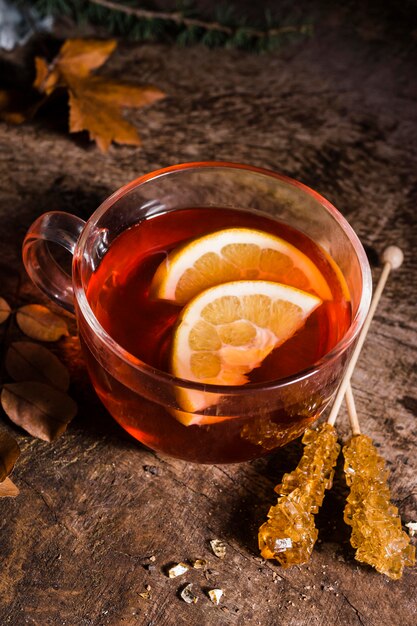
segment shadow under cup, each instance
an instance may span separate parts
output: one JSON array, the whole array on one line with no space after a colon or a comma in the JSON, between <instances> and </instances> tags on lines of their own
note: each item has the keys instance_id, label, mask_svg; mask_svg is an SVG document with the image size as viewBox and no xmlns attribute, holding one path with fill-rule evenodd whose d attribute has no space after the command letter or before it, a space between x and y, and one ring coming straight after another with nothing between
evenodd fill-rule
<instances>
[{"instance_id":1,"label":"shadow under cup","mask_svg":"<svg viewBox=\"0 0 417 626\"><path fill-rule=\"evenodd\" d=\"M319 417L334 395L369 307L371 294L370 270L364 250L352 229L334 207L318 194L299 183L280 175L247 166L224 163L190 163L160 170L140 178L122 188L105 201L86 223L72 215L56 212L44 214L29 229L23 248L25 266L33 281L51 298L67 309L76 313L82 349L94 388L111 415L133 436L151 448L182 459L203 463L219 463L243 461L258 457L283 445L302 434L307 425ZM330 255L342 272L350 293L352 320L347 332L334 348L310 368L283 380L232 387L208 385L177 379L142 362L122 348L107 334L94 315L86 296L89 281L118 235L137 223L167 212L207 207L256 212L284 223L304 233ZM186 426L173 417L174 412L183 409L177 402L183 390L204 391L207 407L202 413L219 419L210 424ZM60 243L74 255L72 282L51 258L46 241Z\"/></svg>"}]
</instances>

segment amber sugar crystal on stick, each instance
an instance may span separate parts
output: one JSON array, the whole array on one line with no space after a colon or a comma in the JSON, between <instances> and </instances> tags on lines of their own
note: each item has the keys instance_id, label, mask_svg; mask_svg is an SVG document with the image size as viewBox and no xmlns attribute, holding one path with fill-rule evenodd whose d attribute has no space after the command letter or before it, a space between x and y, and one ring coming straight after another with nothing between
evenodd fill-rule
<instances>
[{"instance_id":1,"label":"amber sugar crystal on stick","mask_svg":"<svg viewBox=\"0 0 417 626\"><path fill-rule=\"evenodd\" d=\"M297 467L293 472L285 474L281 483L276 489L280 495L277 504L268 511L268 520L259 529L259 546L263 557L269 559L275 558L283 567L308 562L318 535L317 529L314 522L314 516L318 511L323 501L325 490L331 488L334 470L340 449L335 428L328 424L321 424L316 430L308 429L305 433L302 440L305 447L303 455Z\"/></svg>"},{"instance_id":2,"label":"amber sugar crystal on stick","mask_svg":"<svg viewBox=\"0 0 417 626\"><path fill-rule=\"evenodd\" d=\"M345 478L350 491L344 513L345 522L352 527L351 544L356 549L355 558L374 567L377 571L395 579L401 578L404 567L415 565L415 548L411 546L408 534L402 530L401 521L397 508L391 503L388 482L389 473L382 458L368 436L361 434L360 426L350 382L350 377L353 370L351 363L355 364L366 333L390 271L401 266L403 259L402 251L398 247L390 246L383 253L384 266L364 328L359 339L357 347L339 389L336 400L340 397L341 389L345 391L346 404L353 434L343 448ZM336 415L333 406L329 421Z\"/></svg>"},{"instance_id":3,"label":"amber sugar crystal on stick","mask_svg":"<svg viewBox=\"0 0 417 626\"><path fill-rule=\"evenodd\" d=\"M378 453L370 438L362 434L352 435L343 448L345 478L350 489L344 513L344 521L352 527L351 544L356 550L355 558L374 567L377 571L394 579L401 578L404 567L415 565L415 547L411 545L409 536L402 528L398 509L390 502L390 492L387 481L389 473L382 458Z\"/></svg>"},{"instance_id":4,"label":"amber sugar crystal on stick","mask_svg":"<svg viewBox=\"0 0 417 626\"><path fill-rule=\"evenodd\" d=\"M339 388L327 423L320 426L316 431L307 430L303 438L306 447L302 458L296 470L284 476L282 483L276 489L280 495L277 505L270 509L267 522L262 525L259 531L259 545L263 558L274 558L282 565L300 564L308 561L318 535L313 515L318 512L324 497L325 489L331 487L334 468L340 448L334 426L343 399L345 395L353 433L352 437L344 448L346 477L351 490L345 512L345 521L353 527L351 544L357 549L356 558L373 566L380 572L394 578L400 578L404 567L415 562L415 549L410 545L408 535L402 530L397 508L391 504L384 461L377 453L370 439L360 433L360 427L350 383L351 376L390 271L402 265L403 255L399 248L391 246L383 254L384 267L374 295L368 315L347 369Z\"/></svg>"}]
</instances>

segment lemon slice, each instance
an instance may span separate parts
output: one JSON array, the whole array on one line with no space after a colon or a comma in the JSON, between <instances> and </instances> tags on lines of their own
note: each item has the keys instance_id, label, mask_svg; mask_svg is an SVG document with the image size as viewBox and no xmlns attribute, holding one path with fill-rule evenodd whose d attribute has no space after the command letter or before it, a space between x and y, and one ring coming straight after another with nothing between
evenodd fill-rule
<instances>
[{"instance_id":1,"label":"lemon slice","mask_svg":"<svg viewBox=\"0 0 417 626\"><path fill-rule=\"evenodd\" d=\"M230 228L212 233L192 240L175 248L159 266L152 281L150 292L151 298L167 300L182 306L203 290L226 282L240 280L264 280L278 282L305 290L314 291L322 300L332 300L332 294L328 284L322 274L313 262L295 246L278 237L262 231L246 228Z\"/></svg>"},{"instance_id":2,"label":"lemon slice","mask_svg":"<svg viewBox=\"0 0 417 626\"><path fill-rule=\"evenodd\" d=\"M289 286L269 281L231 281L207 289L191 300L183 310L174 330L171 357L171 371L177 377L206 384L225 385L242 385L248 382L247 374L260 365L268 354L287 340L302 327L306 319L323 301L318 297ZM185 424L214 422L220 419L189 414L202 410L216 402L216 396L202 391L181 389L177 396L180 407L185 411L174 412L175 417Z\"/></svg>"}]
</instances>

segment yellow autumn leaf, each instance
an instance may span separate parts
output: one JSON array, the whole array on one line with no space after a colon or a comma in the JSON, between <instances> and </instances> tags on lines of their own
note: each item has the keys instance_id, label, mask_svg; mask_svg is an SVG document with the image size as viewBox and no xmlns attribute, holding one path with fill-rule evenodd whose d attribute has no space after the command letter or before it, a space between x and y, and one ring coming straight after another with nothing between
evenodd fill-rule
<instances>
[{"instance_id":1,"label":"yellow autumn leaf","mask_svg":"<svg viewBox=\"0 0 417 626\"><path fill-rule=\"evenodd\" d=\"M69 124L70 132L87 131L91 139L95 141L102 151L107 151L112 141L125 144L137 145L141 142L136 128L122 117L121 107L142 108L166 96L161 90L153 86L136 86L91 75L91 71L101 66L117 46L114 40L106 41L74 39L65 41L56 59L49 65L42 59L36 58L36 78L33 86L40 91L49 95L60 86L68 90L70 107Z\"/></svg>"},{"instance_id":2,"label":"yellow autumn leaf","mask_svg":"<svg viewBox=\"0 0 417 626\"><path fill-rule=\"evenodd\" d=\"M136 145L140 144L140 139L136 128L122 117L120 110L120 104L124 98L132 106L142 107L146 101L146 96L143 89L130 86L125 94L122 84L114 93L114 99L103 80L97 89L89 85L89 81L72 77L68 82L70 109L69 127L71 132L88 131L90 138L95 141L102 151L106 152L112 141L125 144ZM161 98L160 93L153 92L154 100ZM134 106L135 96L138 104ZM147 101L151 101L150 94Z\"/></svg>"},{"instance_id":3,"label":"yellow autumn leaf","mask_svg":"<svg viewBox=\"0 0 417 626\"><path fill-rule=\"evenodd\" d=\"M59 72L54 69L51 69L43 58L37 57L35 59L36 78L32 86L39 91L49 95L57 88L60 77Z\"/></svg>"},{"instance_id":4,"label":"yellow autumn leaf","mask_svg":"<svg viewBox=\"0 0 417 626\"><path fill-rule=\"evenodd\" d=\"M54 64L64 73L67 72L76 75L80 78L89 76L92 70L96 69L104 63L116 48L117 44L116 40L99 40L77 39L69 39L64 43Z\"/></svg>"}]
</instances>

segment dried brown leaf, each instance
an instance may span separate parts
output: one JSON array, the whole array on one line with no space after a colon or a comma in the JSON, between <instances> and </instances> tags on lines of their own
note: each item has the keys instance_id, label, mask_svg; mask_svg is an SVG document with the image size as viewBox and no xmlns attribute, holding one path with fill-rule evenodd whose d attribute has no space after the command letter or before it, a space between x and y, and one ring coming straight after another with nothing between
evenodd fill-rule
<instances>
[{"instance_id":1,"label":"dried brown leaf","mask_svg":"<svg viewBox=\"0 0 417 626\"><path fill-rule=\"evenodd\" d=\"M70 380L68 370L54 354L50 350L43 346L32 342L20 341L11 344L6 355L5 364L7 372L16 382L27 381L37 381L45 383L64 391L68 390Z\"/></svg>"},{"instance_id":2,"label":"dried brown leaf","mask_svg":"<svg viewBox=\"0 0 417 626\"><path fill-rule=\"evenodd\" d=\"M18 124L32 118L53 92L58 89L68 90L70 108L69 125L70 132L87 131L91 139L95 140L101 150L106 151L112 141L127 144L136 145L141 143L136 128L122 117L121 107L145 107L166 96L159 88L148 85L138 86L127 84L93 75L92 72L104 64L117 46L116 40L68 39L62 46L58 54L50 63L39 57L35 58L36 77L31 89L17 90L0 90L0 119L9 123Z\"/></svg>"},{"instance_id":3,"label":"dried brown leaf","mask_svg":"<svg viewBox=\"0 0 417 626\"><path fill-rule=\"evenodd\" d=\"M21 330L31 338L43 341L56 341L63 336L68 336L69 333L66 321L46 307L38 304L29 304L19 308L16 314L16 320Z\"/></svg>"},{"instance_id":4,"label":"dried brown leaf","mask_svg":"<svg viewBox=\"0 0 417 626\"><path fill-rule=\"evenodd\" d=\"M0 297L0 324L6 321L8 318L11 312L11 308L7 302L4 298Z\"/></svg>"},{"instance_id":5,"label":"dried brown leaf","mask_svg":"<svg viewBox=\"0 0 417 626\"><path fill-rule=\"evenodd\" d=\"M59 53L52 63L48 65L43 59L36 58L36 78L33 86L41 92L50 95L58 86L68 89L70 110L69 125L70 132L87 131L91 139L95 140L100 149L105 152L113 141L125 144L136 145L141 143L136 128L121 116L121 107L143 107L165 97L164 91L150 85L138 86L126 84L91 75L91 71L101 66L117 46L114 40L105 41L93 40L69 39L63 45Z\"/></svg>"},{"instance_id":6,"label":"dried brown leaf","mask_svg":"<svg viewBox=\"0 0 417 626\"><path fill-rule=\"evenodd\" d=\"M46 94L48 97L58 85L60 77L59 72L55 69L51 69L43 58L35 57L36 78L32 86L39 91Z\"/></svg>"},{"instance_id":7,"label":"dried brown leaf","mask_svg":"<svg viewBox=\"0 0 417 626\"><path fill-rule=\"evenodd\" d=\"M117 44L116 40L71 39L69 39L63 45L55 62L63 72L68 71L81 77L86 77L90 74L92 70L96 69L104 63L116 48Z\"/></svg>"},{"instance_id":8,"label":"dried brown leaf","mask_svg":"<svg viewBox=\"0 0 417 626\"><path fill-rule=\"evenodd\" d=\"M0 483L4 481L11 472L20 454L20 449L16 440L9 433L2 429L0 431Z\"/></svg>"},{"instance_id":9,"label":"dried brown leaf","mask_svg":"<svg viewBox=\"0 0 417 626\"><path fill-rule=\"evenodd\" d=\"M102 65L114 50L117 44L115 40L102 41L98 40L69 39L62 46L59 53L52 63L48 64L43 58L35 57L35 63L36 75L33 87L43 93L49 95L59 86L65 86L64 74L71 74L80 78L85 78L89 76L92 70L96 69Z\"/></svg>"},{"instance_id":10,"label":"dried brown leaf","mask_svg":"<svg viewBox=\"0 0 417 626\"><path fill-rule=\"evenodd\" d=\"M44 91L48 93L47 89L45 89L45 82L49 74L53 74L51 73L46 60L40 57L35 57L35 64L36 76L32 86L39 91Z\"/></svg>"},{"instance_id":11,"label":"dried brown leaf","mask_svg":"<svg viewBox=\"0 0 417 626\"><path fill-rule=\"evenodd\" d=\"M102 105L109 105L119 107L141 108L164 98L166 94L153 85L144 85L138 86L112 80L108 80L100 76L90 76L88 80L83 82L84 93L86 97L94 97L101 102Z\"/></svg>"},{"instance_id":12,"label":"dried brown leaf","mask_svg":"<svg viewBox=\"0 0 417 626\"><path fill-rule=\"evenodd\" d=\"M76 132L87 130L91 139L95 140L102 151L106 151L112 141L125 144L135 145L140 144L140 139L136 128L122 117L120 107L133 107L140 108L163 98L165 94L154 86L133 86L114 81L108 81L100 77L90 77L86 79L80 79L72 75L65 75L65 80L67 84L70 97L70 132Z\"/></svg>"},{"instance_id":13,"label":"dried brown leaf","mask_svg":"<svg viewBox=\"0 0 417 626\"><path fill-rule=\"evenodd\" d=\"M71 85L69 92L70 116L69 120L70 132L88 131L90 139L95 141L102 152L106 152L112 141L129 145L140 145L140 139L136 128L123 118L117 106L104 103L92 92L86 89L86 81L71 80Z\"/></svg>"},{"instance_id":14,"label":"dried brown leaf","mask_svg":"<svg viewBox=\"0 0 417 626\"><path fill-rule=\"evenodd\" d=\"M0 482L0 497L16 497L20 492L17 486L8 478L7 478L2 482Z\"/></svg>"},{"instance_id":15,"label":"dried brown leaf","mask_svg":"<svg viewBox=\"0 0 417 626\"><path fill-rule=\"evenodd\" d=\"M77 405L68 395L48 385L38 382L22 382L4 385L0 399L4 411L13 422L34 436L49 442L54 440L66 430L68 424L77 413Z\"/></svg>"}]
</instances>

